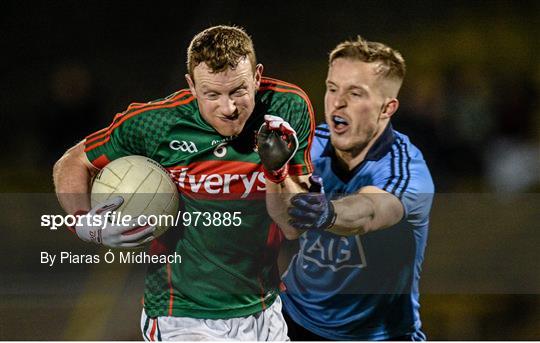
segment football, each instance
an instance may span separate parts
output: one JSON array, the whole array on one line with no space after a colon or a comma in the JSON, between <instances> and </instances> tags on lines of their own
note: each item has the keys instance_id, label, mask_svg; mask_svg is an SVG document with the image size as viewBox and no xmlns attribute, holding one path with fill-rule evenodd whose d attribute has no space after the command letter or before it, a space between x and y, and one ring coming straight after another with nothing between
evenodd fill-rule
<instances>
[{"instance_id":1,"label":"football","mask_svg":"<svg viewBox=\"0 0 540 343\"><path fill-rule=\"evenodd\" d=\"M132 155L114 160L106 165L94 178L91 191L91 201L92 207L114 196L120 196L124 198L124 202L115 212L122 216L129 215L133 218L143 215L155 226L154 236L158 237L166 231L172 224L172 220L166 220L166 216L171 218L177 214L179 203L179 196L176 186L165 169L157 162L147 157Z\"/></svg>"}]
</instances>

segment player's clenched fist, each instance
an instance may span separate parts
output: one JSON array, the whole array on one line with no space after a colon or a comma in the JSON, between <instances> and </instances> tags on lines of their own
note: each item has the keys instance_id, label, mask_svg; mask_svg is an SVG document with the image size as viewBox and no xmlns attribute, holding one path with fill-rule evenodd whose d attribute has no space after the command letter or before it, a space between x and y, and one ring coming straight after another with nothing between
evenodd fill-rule
<instances>
[{"instance_id":1,"label":"player's clenched fist","mask_svg":"<svg viewBox=\"0 0 540 343\"><path fill-rule=\"evenodd\" d=\"M121 206L124 201L122 197L117 196L97 205L87 213L81 212L77 213L78 217L77 223L74 228L77 235L84 241L98 244L102 244L109 247L130 248L141 246L154 239L153 233L156 228L150 225L140 226L137 217L127 223L111 223L108 219L108 213L117 209Z\"/></svg>"},{"instance_id":2,"label":"player's clenched fist","mask_svg":"<svg viewBox=\"0 0 540 343\"><path fill-rule=\"evenodd\" d=\"M299 230L316 229L320 229L325 230L331 228L335 221L336 217L334 207L331 201L326 198L321 178L317 176L311 176L310 179L311 185L308 193L300 193L295 195L291 200L291 206L288 211L291 218L289 222L293 227Z\"/></svg>"},{"instance_id":3,"label":"player's clenched fist","mask_svg":"<svg viewBox=\"0 0 540 343\"><path fill-rule=\"evenodd\" d=\"M288 162L291 160L298 148L298 141L295 130L289 124L280 117L269 115L264 115L265 123L261 126L257 135L257 143L258 153L264 168L263 168L266 179L276 183L280 183L286 178L288 171Z\"/></svg>"}]
</instances>

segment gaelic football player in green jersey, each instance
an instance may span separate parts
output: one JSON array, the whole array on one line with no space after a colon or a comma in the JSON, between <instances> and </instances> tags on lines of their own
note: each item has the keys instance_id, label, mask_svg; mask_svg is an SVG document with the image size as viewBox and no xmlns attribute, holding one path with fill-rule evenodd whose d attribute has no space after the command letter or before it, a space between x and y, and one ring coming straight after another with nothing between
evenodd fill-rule
<instances>
[{"instance_id":1,"label":"gaelic football player in green jersey","mask_svg":"<svg viewBox=\"0 0 540 343\"><path fill-rule=\"evenodd\" d=\"M262 76L263 66L257 63L252 41L241 28L217 25L195 35L188 49L186 79L189 87L162 99L146 103L135 103L117 115L108 127L91 135L68 151L54 166L54 179L60 204L70 214L84 215L88 212L102 215L119 207L123 199L114 198L91 209L88 193L91 178L110 161L128 155L144 155L157 161L168 170L180 193L180 206L182 213L209 212L220 221L190 221L169 230L154 241L152 234L154 227L118 227L113 224L103 229L82 224L74 226L75 232L82 240L112 247L142 246L152 239L149 254L171 254L175 252L182 256L182 263L149 264L145 282L144 307L141 320L141 329L146 340L287 340L287 332L278 295L279 276L276 264L279 245L284 237L296 237L296 230L288 225L287 194L305 191L312 168L309 153L314 124L314 115L309 99L301 89L292 84ZM74 193L85 195L75 198Z\"/></svg>"}]
</instances>

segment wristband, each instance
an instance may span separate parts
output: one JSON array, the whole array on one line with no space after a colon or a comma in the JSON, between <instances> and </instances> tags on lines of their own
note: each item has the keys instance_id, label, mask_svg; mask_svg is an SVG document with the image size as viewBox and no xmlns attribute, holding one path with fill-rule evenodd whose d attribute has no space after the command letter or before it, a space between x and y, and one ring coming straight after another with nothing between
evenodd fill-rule
<instances>
[{"instance_id":1,"label":"wristband","mask_svg":"<svg viewBox=\"0 0 540 343\"><path fill-rule=\"evenodd\" d=\"M328 221L324 224L325 228L324 231L331 229L334 225L337 218L337 215L335 211L335 208L331 201L328 201L328 207L329 205L331 215L332 215L329 221Z\"/></svg>"},{"instance_id":2,"label":"wristband","mask_svg":"<svg viewBox=\"0 0 540 343\"><path fill-rule=\"evenodd\" d=\"M274 171L270 171L263 167L263 171L266 179L274 183L279 184L283 182L287 176L288 174L288 164L285 164L284 166L279 169Z\"/></svg>"}]
</instances>

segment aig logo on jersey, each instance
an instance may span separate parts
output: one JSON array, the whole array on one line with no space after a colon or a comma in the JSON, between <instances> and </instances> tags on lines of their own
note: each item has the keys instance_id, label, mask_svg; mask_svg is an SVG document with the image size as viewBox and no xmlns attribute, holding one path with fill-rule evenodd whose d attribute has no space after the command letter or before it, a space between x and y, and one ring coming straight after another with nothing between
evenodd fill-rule
<instances>
[{"instance_id":1,"label":"aig logo on jersey","mask_svg":"<svg viewBox=\"0 0 540 343\"><path fill-rule=\"evenodd\" d=\"M324 233L310 235L311 231L307 231L301 238L301 243L300 258L313 263L322 268L329 268L333 271L337 271L346 268L365 268L367 264L363 247L359 236L345 237L341 237ZM321 235L329 235L321 239Z\"/></svg>"},{"instance_id":2,"label":"aig logo on jersey","mask_svg":"<svg viewBox=\"0 0 540 343\"><path fill-rule=\"evenodd\" d=\"M174 150L179 151L177 150L184 152L193 153L198 152L198 150L194 142L188 141L184 141L174 140L170 142L169 147Z\"/></svg>"}]
</instances>

